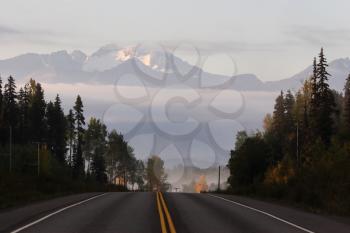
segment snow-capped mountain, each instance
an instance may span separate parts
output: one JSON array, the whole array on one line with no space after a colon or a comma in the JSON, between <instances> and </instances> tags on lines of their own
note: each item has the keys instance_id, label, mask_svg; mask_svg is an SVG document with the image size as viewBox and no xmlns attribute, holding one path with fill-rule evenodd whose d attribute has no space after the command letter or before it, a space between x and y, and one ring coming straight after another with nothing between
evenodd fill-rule
<instances>
[{"instance_id":1,"label":"snow-capped mountain","mask_svg":"<svg viewBox=\"0 0 350 233\"><path fill-rule=\"evenodd\" d=\"M154 77L160 80L166 78L170 80L175 77L180 75L185 78L187 74L195 78L191 81L196 82L198 77L207 82L218 83L230 78L222 75L211 74L198 67L194 66L174 55L171 51L161 48L133 46L125 47L120 47L112 44L103 47L92 54L88 55L81 51L76 50L70 53L66 51L60 51L49 54L38 54L30 53L18 56L10 59L0 60L0 75L4 78L12 74L17 81L26 81L31 77L41 82L62 83L76 83L81 82L86 83L91 82L109 84L114 84L117 77L125 74L146 75ZM235 76L235 82L233 88L237 90L272 91L276 91L288 89L296 90L302 85L303 81L311 75L312 67L310 66L290 78L277 81L263 82L257 78L254 74L242 74ZM342 91L346 78L350 72L350 58L340 58L329 63L329 72L332 76L329 81L331 87L339 91Z\"/></svg>"},{"instance_id":2,"label":"snow-capped mountain","mask_svg":"<svg viewBox=\"0 0 350 233\"><path fill-rule=\"evenodd\" d=\"M167 72L170 67L168 63L169 63L170 59L176 63L177 67L180 63L183 66L190 66L190 65L178 58L172 55L172 53L162 48L131 46L125 48L121 48L115 45L111 44L101 48L90 56L87 56L83 64L83 70L87 72L101 72L109 70L128 60L135 59L139 62L151 69L161 72Z\"/></svg>"},{"instance_id":3,"label":"snow-capped mountain","mask_svg":"<svg viewBox=\"0 0 350 233\"><path fill-rule=\"evenodd\" d=\"M172 53L161 48L149 48L134 46L124 48L120 48L115 45L108 45L101 48L89 56L78 49L69 54L67 51L60 51L49 54L38 54L30 53L18 56L10 59L0 60L0 75L5 76L14 75L17 80L26 80L32 77L43 82L87 82L91 81L104 83L108 83L113 77L103 79L98 77L105 76L114 72L120 75L124 73L133 73L135 67L131 67L129 63L137 64L137 68L147 73L156 73L175 72L171 68L170 62L176 64L177 71L181 72L192 69L193 66L182 60L172 55Z\"/></svg>"}]
</instances>

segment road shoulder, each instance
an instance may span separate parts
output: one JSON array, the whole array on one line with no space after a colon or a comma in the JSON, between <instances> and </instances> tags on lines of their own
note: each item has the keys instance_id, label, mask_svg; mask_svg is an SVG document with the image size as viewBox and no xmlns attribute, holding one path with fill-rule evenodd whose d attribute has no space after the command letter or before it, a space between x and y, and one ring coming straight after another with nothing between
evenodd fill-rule
<instances>
[{"instance_id":1,"label":"road shoulder","mask_svg":"<svg viewBox=\"0 0 350 233\"><path fill-rule=\"evenodd\" d=\"M306 212L301 210L274 203L267 202L246 197L224 194L213 194L213 195L244 205L251 207L256 209L273 215L282 219L288 220L293 223L307 228L312 230L316 232L333 232L336 228L338 233L343 232L350 232L350 218L344 217L340 217L320 215L315 214ZM233 205L235 203L227 203Z\"/></svg>"},{"instance_id":2,"label":"road shoulder","mask_svg":"<svg viewBox=\"0 0 350 233\"><path fill-rule=\"evenodd\" d=\"M100 194L102 193L84 193L82 194L78 194L70 195L49 200L38 202L24 206L25 207L18 207L9 209L5 209L0 212L0 232L8 232L9 230L26 224L42 217L54 211L59 209L73 204Z\"/></svg>"}]
</instances>

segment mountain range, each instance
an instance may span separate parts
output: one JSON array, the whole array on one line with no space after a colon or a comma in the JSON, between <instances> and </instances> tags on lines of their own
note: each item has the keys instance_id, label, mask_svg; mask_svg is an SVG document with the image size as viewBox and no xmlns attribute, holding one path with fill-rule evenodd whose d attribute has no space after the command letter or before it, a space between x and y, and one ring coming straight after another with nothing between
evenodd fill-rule
<instances>
[{"instance_id":1,"label":"mountain range","mask_svg":"<svg viewBox=\"0 0 350 233\"><path fill-rule=\"evenodd\" d=\"M30 77L42 82L53 83L83 83L114 84L117 78L126 74L139 76L158 83L166 80L168 82L178 77L185 79L191 77L192 82L197 82L198 78L210 86L220 84L231 78L226 76L210 73L201 69L199 65L192 65L167 50L134 46L121 48L115 45L107 45L90 55L85 54L82 51L76 50L70 53L66 51L60 51L47 54L41 54L29 53L21 55L8 59L0 60L0 74L3 78L8 76L13 75L17 81L27 81ZM263 82L253 74L243 74L235 75L233 88L242 91L276 91L288 89L297 90L302 84L312 73L312 66L309 66L300 72L289 78L282 79L277 81L271 81ZM350 72L350 58L341 58L329 62L329 72L332 76L329 81L331 88L342 91L346 78ZM132 81L128 84L134 84Z\"/></svg>"}]
</instances>

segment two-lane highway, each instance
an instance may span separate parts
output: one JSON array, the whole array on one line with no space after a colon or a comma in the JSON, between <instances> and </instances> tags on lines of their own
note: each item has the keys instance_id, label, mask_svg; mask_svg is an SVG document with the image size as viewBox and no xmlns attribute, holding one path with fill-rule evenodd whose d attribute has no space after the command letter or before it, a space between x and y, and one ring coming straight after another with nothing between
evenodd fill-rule
<instances>
[{"instance_id":1,"label":"two-lane highway","mask_svg":"<svg viewBox=\"0 0 350 233\"><path fill-rule=\"evenodd\" d=\"M7 212L0 212L0 232L51 233L123 233L152 232L173 233L177 232L210 233L241 232L260 233L333 232L350 232L350 226L340 221L308 213L293 209L240 197L228 196L214 196L207 194L163 193L108 193L96 195L70 204L62 204L63 206L36 217L22 216L23 220L15 221L19 213L25 211L30 214L30 208L35 212L35 205ZM5 222L7 218L7 226L9 219L13 219L13 224L2 229L1 224Z\"/></svg>"}]
</instances>

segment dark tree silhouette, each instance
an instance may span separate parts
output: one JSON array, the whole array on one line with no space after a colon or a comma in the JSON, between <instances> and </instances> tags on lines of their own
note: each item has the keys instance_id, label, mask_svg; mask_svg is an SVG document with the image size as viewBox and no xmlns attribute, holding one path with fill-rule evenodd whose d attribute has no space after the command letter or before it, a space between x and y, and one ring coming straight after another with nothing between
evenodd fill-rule
<instances>
[{"instance_id":1,"label":"dark tree silhouette","mask_svg":"<svg viewBox=\"0 0 350 233\"><path fill-rule=\"evenodd\" d=\"M2 80L1 75L0 78L0 142L4 142L5 135L4 126L4 114L3 97Z\"/></svg>"},{"instance_id":2,"label":"dark tree silhouette","mask_svg":"<svg viewBox=\"0 0 350 233\"><path fill-rule=\"evenodd\" d=\"M34 141L46 141L46 122L45 118L46 104L44 97L44 92L42 88L40 83L36 83L34 80L30 80L30 94L31 104L29 110L29 118L30 124L31 140Z\"/></svg>"},{"instance_id":3,"label":"dark tree silhouette","mask_svg":"<svg viewBox=\"0 0 350 233\"><path fill-rule=\"evenodd\" d=\"M20 89L18 97L19 119L19 126L18 124L19 129L19 133L18 137L20 143L28 143L29 137L29 109L30 105L29 92L28 84L26 84L24 88L25 89L21 88Z\"/></svg>"},{"instance_id":4,"label":"dark tree silhouette","mask_svg":"<svg viewBox=\"0 0 350 233\"><path fill-rule=\"evenodd\" d=\"M350 73L346 80L346 83L344 89L344 94L343 111L343 130L347 138L350 138Z\"/></svg>"},{"instance_id":5,"label":"dark tree silhouette","mask_svg":"<svg viewBox=\"0 0 350 233\"><path fill-rule=\"evenodd\" d=\"M334 122L332 117L335 112L335 103L334 96L332 92L329 87L328 78L331 75L327 71L328 64L326 59L324 55L323 49L322 47L319 57L319 63L317 64L318 90L318 95L319 99L317 101L318 107L319 105L319 110L317 114L317 123L316 125L318 129L319 135L322 141L327 145L329 145L333 131Z\"/></svg>"},{"instance_id":6,"label":"dark tree silhouette","mask_svg":"<svg viewBox=\"0 0 350 233\"><path fill-rule=\"evenodd\" d=\"M3 99L2 84L2 79L0 75L0 129L2 125L3 115L2 117L3 107Z\"/></svg>"},{"instance_id":7,"label":"dark tree silhouette","mask_svg":"<svg viewBox=\"0 0 350 233\"><path fill-rule=\"evenodd\" d=\"M12 127L14 130L17 126L17 121L18 111L17 100L16 85L14 80L12 76L10 76L7 83L4 87L3 101L4 117L5 128L7 128Z\"/></svg>"},{"instance_id":8,"label":"dark tree silhouette","mask_svg":"<svg viewBox=\"0 0 350 233\"><path fill-rule=\"evenodd\" d=\"M87 130L85 131L84 140L85 141L84 148L84 156L87 161L89 165L88 170L95 179L99 182L103 183L107 182L106 169L105 161L105 157L107 150L107 127L99 120L95 118L91 118L89 122Z\"/></svg>"},{"instance_id":9,"label":"dark tree silhouette","mask_svg":"<svg viewBox=\"0 0 350 233\"><path fill-rule=\"evenodd\" d=\"M65 163L66 143L66 122L65 117L63 111L61 107L61 101L58 95L57 95L53 104L51 101L47 104L46 116L47 114L47 128L48 126L47 140L49 147L51 151L55 156L57 160L63 164Z\"/></svg>"},{"instance_id":10,"label":"dark tree silhouette","mask_svg":"<svg viewBox=\"0 0 350 233\"><path fill-rule=\"evenodd\" d=\"M67 135L68 139L69 151L68 163L72 168L73 166L73 154L75 146L75 119L74 114L72 108L71 110L70 108L69 113L66 117L67 127Z\"/></svg>"},{"instance_id":11,"label":"dark tree silhouette","mask_svg":"<svg viewBox=\"0 0 350 233\"><path fill-rule=\"evenodd\" d=\"M84 176L84 161L82 148L83 146L83 138L84 132L85 118L83 114L83 104L80 96L78 95L75 103L74 110L75 123L76 127L75 128L76 132L75 133L76 138L74 139L76 140L75 145L73 156L73 173L74 177L79 177Z\"/></svg>"}]
</instances>

